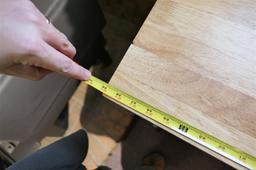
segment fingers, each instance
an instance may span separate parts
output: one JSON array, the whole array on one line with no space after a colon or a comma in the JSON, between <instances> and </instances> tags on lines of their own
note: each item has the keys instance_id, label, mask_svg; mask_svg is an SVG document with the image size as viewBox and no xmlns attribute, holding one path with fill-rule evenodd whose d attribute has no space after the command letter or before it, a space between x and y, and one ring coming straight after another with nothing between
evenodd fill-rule
<instances>
[{"instance_id":1,"label":"fingers","mask_svg":"<svg viewBox=\"0 0 256 170\"><path fill-rule=\"evenodd\" d=\"M91 73L87 70L76 63L71 59L66 56L49 45L48 44L44 44L44 54L43 52L42 56L38 57L39 59L38 63L36 65L41 67L45 69L60 73L60 74L76 79L83 80L87 80L91 75Z\"/></svg>"},{"instance_id":2,"label":"fingers","mask_svg":"<svg viewBox=\"0 0 256 170\"><path fill-rule=\"evenodd\" d=\"M41 68L30 66L19 64L17 65L15 65L6 69L5 69L3 73L9 75L20 77L27 79L34 80L40 80L50 73L50 71Z\"/></svg>"},{"instance_id":3,"label":"fingers","mask_svg":"<svg viewBox=\"0 0 256 170\"><path fill-rule=\"evenodd\" d=\"M76 53L76 49L75 48L71 43L66 37L65 35L55 28L52 24L47 24L46 22L46 26L43 31L43 37L48 44L60 52L69 57L72 58L74 57Z\"/></svg>"}]
</instances>

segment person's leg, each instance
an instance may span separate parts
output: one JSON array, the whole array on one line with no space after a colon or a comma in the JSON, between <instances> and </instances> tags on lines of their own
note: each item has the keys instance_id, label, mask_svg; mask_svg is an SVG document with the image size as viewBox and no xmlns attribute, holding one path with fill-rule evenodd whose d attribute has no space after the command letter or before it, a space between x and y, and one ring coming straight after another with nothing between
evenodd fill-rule
<instances>
[{"instance_id":1,"label":"person's leg","mask_svg":"<svg viewBox=\"0 0 256 170\"><path fill-rule=\"evenodd\" d=\"M24 159L17 162L8 168L6 169L9 170L48 170L52 169L57 170L83 170L87 169L82 165L83 160L84 160L88 150L88 138L87 134L84 130L80 130L75 133L56 142L40 150L29 156Z\"/></svg>"}]
</instances>

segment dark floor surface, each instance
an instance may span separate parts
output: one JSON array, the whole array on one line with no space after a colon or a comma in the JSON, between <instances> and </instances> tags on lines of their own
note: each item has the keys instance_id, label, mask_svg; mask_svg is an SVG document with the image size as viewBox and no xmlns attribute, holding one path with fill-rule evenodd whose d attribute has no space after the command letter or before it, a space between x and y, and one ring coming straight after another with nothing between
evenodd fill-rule
<instances>
[{"instance_id":1,"label":"dark floor surface","mask_svg":"<svg viewBox=\"0 0 256 170\"><path fill-rule=\"evenodd\" d=\"M150 123L142 119L138 118L126 139L122 141L118 147L115 150L112 155L105 163L106 166L110 167L114 170L124 169L125 170L133 170L141 165L143 158L146 155L153 152L161 153L164 157L166 161L166 170L230 170L234 169L220 161L196 148L191 145L168 133L158 128L156 128Z\"/></svg>"}]
</instances>

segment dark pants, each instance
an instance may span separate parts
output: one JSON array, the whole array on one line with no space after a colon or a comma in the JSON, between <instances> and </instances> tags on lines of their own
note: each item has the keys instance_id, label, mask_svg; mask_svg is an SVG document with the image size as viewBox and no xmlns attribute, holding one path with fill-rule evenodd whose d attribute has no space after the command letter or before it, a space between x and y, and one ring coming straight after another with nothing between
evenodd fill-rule
<instances>
[{"instance_id":1,"label":"dark pants","mask_svg":"<svg viewBox=\"0 0 256 170\"><path fill-rule=\"evenodd\" d=\"M56 142L40 150L29 156L24 159L17 162L8 168L7 170L83 170L87 169L81 164L84 160L88 150L88 138L87 134L84 130L80 130L75 133Z\"/></svg>"}]
</instances>

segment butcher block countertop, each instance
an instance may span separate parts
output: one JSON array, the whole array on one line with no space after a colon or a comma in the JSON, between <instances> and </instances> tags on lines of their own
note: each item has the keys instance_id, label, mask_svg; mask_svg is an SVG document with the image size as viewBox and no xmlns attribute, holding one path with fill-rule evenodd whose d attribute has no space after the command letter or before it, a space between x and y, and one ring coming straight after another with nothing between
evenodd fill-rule
<instances>
[{"instance_id":1,"label":"butcher block countertop","mask_svg":"<svg viewBox=\"0 0 256 170\"><path fill-rule=\"evenodd\" d=\"M154 106L167 113L171 114L180 119L205 132L237 148L250 154L255 157L256 155L256 9L256 1L250 0L205 0L201 1L195 0L158 0L143 25L112 78L110 83L120 89ZM237 168L242 168L234 163L194 142L170 131L170 132L219 159Z\"/></svg>"}]
</instances>

